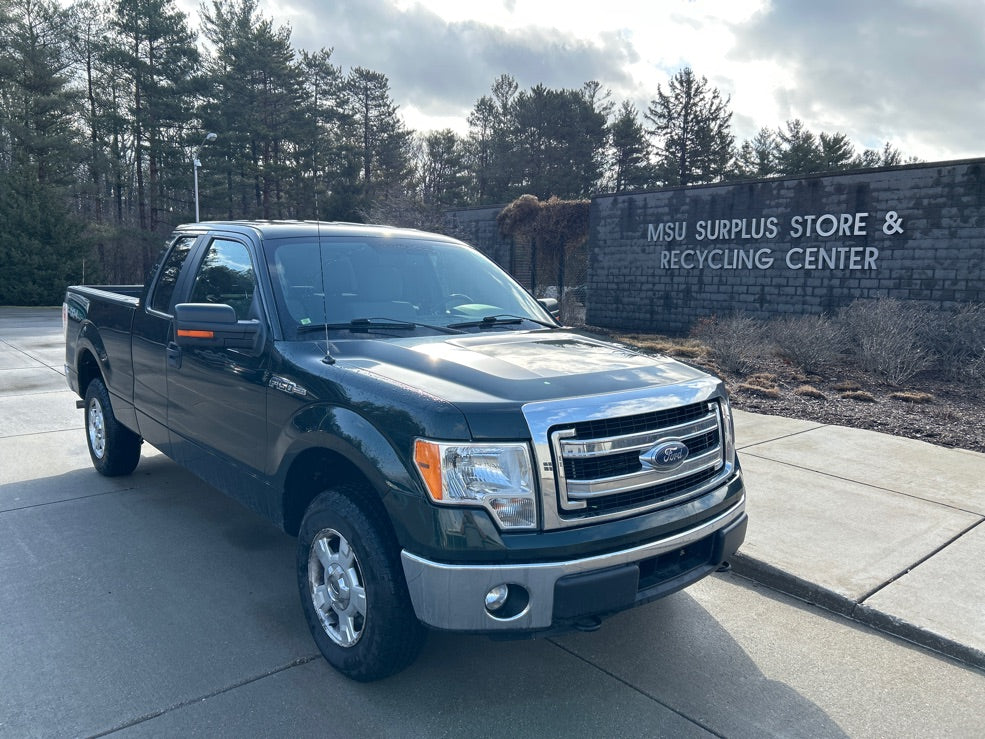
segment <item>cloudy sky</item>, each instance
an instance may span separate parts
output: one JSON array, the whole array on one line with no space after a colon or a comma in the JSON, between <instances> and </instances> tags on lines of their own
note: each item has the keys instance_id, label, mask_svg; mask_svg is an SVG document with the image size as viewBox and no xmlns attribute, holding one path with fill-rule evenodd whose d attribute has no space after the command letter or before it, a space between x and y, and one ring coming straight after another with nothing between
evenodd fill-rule
<instances>
[{"instance_id":1,"label":"cloudy sky","mask_svg":"<svg viewBox=\"0 0 985 739\"><path fill-rule=\"evenodd\" d=\"M549 87L579 87L587 80L598 80L617 103L629 99L642 111L675 73L687 65L730 99L737 142L753 137L761 127L776 129L789 119L800 118L811 131L845 132L858 148L879 148L888 140L905 154L929 161L985 156L985 0L585 0L259 0L264 13L279 25L289 25L296 48L334 48L332 60L346 71L358 65L385 74L408 127L422 130L450 127L464 134L468 113L501 73L509 73L526 89L540 82ZM186 10L198 6L189 0L178 0Z\"/></svg>"}]
</instances>

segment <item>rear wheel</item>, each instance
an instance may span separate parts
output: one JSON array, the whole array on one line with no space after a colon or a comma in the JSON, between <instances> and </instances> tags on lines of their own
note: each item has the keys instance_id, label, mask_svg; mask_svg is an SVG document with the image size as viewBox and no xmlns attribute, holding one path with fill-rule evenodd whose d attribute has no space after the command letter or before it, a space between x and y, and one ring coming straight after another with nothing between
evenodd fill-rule
<instances>
[{"instance_id":1,"label":"rear wheel","mask_svg":"<svg viewBox=\"0 0 985 739\"><path fill-rule=\"evenodd\" d=\"M85 398L85 420L87 445L92 462L97 471L106 476L120 476L130 474L138 464L140 456L141 437L118 422L113 412L108 392L102 380L97 378L91 381L87 388Z\"/></svg>"},{"instance_id":2,"label":"rear wheel","mask_svg":"<svg viewBox=\"0 0 985 739\"><path fill-rule=\"evenodd\" d=\"M370 492L357 486L322 492L309 506L299 531L297 564L299 587L303 611L314 640L327 661L340 672L357 681L372 681L394 674L412 663L423 645L425 630L414 614L399 561L399 549L382 511L365 498Z\"/></svg>"}]
</instances>

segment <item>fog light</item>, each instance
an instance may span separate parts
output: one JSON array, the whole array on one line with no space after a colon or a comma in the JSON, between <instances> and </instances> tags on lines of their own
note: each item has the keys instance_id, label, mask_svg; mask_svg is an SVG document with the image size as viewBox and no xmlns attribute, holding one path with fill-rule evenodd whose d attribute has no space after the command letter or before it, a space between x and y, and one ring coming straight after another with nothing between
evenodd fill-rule
<instances>
[{"instance_id":1,"label":"fog light","mask_svg":"<svg viewBox=\"0 0 985 739\"><path fill-rule=\"evenodd\" d=\"M501 584L494 587L488 591L485 597L485 605L488 611L493 612L499 610L506 603L509 593L509 587L505 584Z\"/></svg>"}]
</instances>

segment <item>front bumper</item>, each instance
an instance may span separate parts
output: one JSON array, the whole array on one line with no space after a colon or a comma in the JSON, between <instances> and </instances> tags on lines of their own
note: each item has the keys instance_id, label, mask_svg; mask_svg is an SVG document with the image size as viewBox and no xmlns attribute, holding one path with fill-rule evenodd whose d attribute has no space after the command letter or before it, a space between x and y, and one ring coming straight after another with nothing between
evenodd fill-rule
<instances>
[{"instance_id":1,"label":"front bumper","mask_svg":"<svg viewBox=\"0 0 985 739\"><path fill-rule=\"evenodd\" d=\"M481 633L531 632L565 626L587 616L601 616L663 597L704 577L735 552L744 538L747 519L744 493L739 502L714 518L671 536L628 549L580 559L550 563L453 565L434 562L403 551L401 557L410 595L418 620L435 629ZM507 618L496 617L485 608L484 599L489 590L500 584L519 586L528 594L529 600L520 612Z\"/></svg>"}]
</instances>

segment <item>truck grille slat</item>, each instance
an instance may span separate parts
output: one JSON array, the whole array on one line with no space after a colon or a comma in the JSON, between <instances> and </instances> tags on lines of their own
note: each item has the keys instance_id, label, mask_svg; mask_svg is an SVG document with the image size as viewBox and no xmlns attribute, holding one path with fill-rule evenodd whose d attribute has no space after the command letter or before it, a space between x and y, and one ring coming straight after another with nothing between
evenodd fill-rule
<instances>
[{"instance_id":1,"label":"truck grille slat","mask_svg":"<svg viewBox=\"0 0 985 739\"><path fill-rule=\"evenodd\" d=\"M697 403L691 405L619 418L593 420L574 424L575 439L594 439L634 434L656 429L679 425L697 420L707 415L707 403Z\"/></svg>"},{"instance_id":2,"label":"truck grille slat","mask_svg":"<svg viewBox=\"0 0 985 739\"><path fill-rule=\"evenodd\" d=\"M715 478L717 471L713 469L708 469L690 476L664 484L626 493L609 496L605 498L589 500L584 512L592 515L625 509L629 510L640 506L656 504L669 505L681 499L681 493L687 493L686 497L692 497L688 493L703 491L703 483Z\"/></svg>"},{"instance_id":3,"label":"truck grille slat","mask_svg":"<svg viewBox=\"0 0 985 739\"><path fill-rule=\"evenodd\" d=\"M583 519L587 517L624 512L628 514L677 504L705 492L725 468L725 451L723 421L718 402L700 402L675 408L627 416L586 421L551 429L550 438L556 473L559 512L562 517ZM643 458L648 451L670 444L681 444L688 452L678 463L647 462Z\"/></svg>"}]
</instances>

